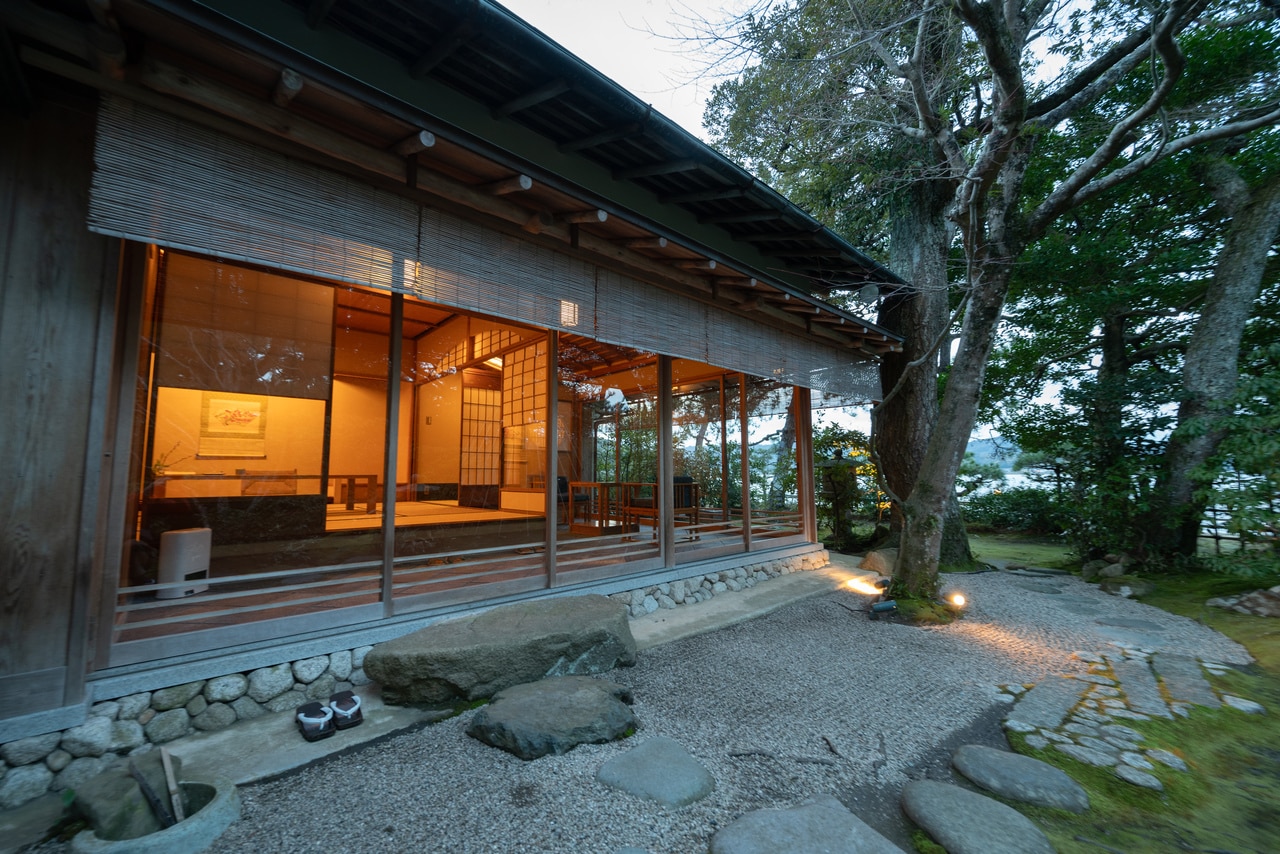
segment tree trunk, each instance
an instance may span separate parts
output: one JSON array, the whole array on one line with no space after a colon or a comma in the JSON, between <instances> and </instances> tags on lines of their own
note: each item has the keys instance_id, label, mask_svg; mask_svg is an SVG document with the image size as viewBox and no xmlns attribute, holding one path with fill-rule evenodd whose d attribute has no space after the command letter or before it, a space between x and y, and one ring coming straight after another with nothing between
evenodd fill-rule
<instances>
[{"instance_id":1,"label":"tree trunk","mask_svg":"<svg viewBox=\"0 0 1280 854\"><path fill-rule=\"evenodd\" d=\"M903 352L883 355L880 368L882 393L888 395L901 383L901 388L873 411L872 440L881 474L891 493L903 502L910 496L938 416L938 369L944 349L949 358L949 339L943 342L936 352L930 353L949 325L949 282L946 265L952 228L942 215L952 190L944 181L919 182L914 184L908 198L895 209L890 232L891 267L915 286L899 291L882 302L879 318L882 325L904 336ZM953 488L945 517L941 561L950 566L967 566L974 562ZM890 541L901 541L904 520L902 505L896 500L891 505Z\"/></svg>"},{"instance_id":2,"label":"tree trunk","mask_svg":"<svg viewBox=\"0 0 1280 854\"><path fill-rule=\"evenodd\" d=\"M1243 330L1259 294L1269 252L1280 233L1280 174L1275 174L1265 184L1234 205L1232 221L1216 263L1214 275L1185 356L1182 380L1183 395L1178 414L1178 427L1165 449L1166 475L1156 516L1147 527L1148 540L1153 552L1167 556L1196 554L1201 521L1207 506L1207 492L1215 478L1208 463L1222 440L1223 432L1210 426L1236 392L1239 350ZM1233 175L1207 174L1210 187L1222 198Z\"/></svg>"},{"instance_id":3,"label":"tree trunk","mask_svg":"<svg viewBox=\"0 0 1280 854\"><path fill-rule=\"evenodd\" d=\"M988 258L974 265L975 278L960 337L961 345L956 355L939 408L938 420L927 447L914 489L904 504L904 529L894 576L910 595L933 598L937 592L937 576L944 533L944 524L949 502L954 502L955 480L976 418L985 371L1009 283L1011 267L1007 262Z\"/></svg>"},{"instance_id":4,"label":"tree trunk","mask_svg":"<svg viewBox=\"0 0 1280 854\"><path fill-rule=\"evenodd\" d=\"M951 230L942 213L951 193L941 182L918 182L896 208L890 224L890 265L909 285L883 298L879 313L879 324L904 337L902 352L883 354L880 366L882 396L897 392L872 410L872 442L881 476L893 496L904 501L910 494L938 415L938 361L936 355L926 357L948 324L948 282L946 262ZM891 507L891 534L899 536L902 528L902 508L896 500ZM921 362L908 372L908 364Z\"/></svg>"}]
</instances>

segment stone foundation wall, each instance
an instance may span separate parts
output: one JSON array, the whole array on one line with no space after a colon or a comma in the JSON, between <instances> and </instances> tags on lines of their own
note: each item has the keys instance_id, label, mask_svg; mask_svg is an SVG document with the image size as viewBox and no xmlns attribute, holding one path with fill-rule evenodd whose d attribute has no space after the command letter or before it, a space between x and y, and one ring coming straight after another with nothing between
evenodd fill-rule
<instances>
[{"instance_id":1,"label":"stone foundation wall","mask_svg":"<svg viewBox=\"0 0 1280 854\"><path fill-rule=\"evenodd\" d=\"M611 598L629 607L631 618L640 617L661 609L668 609L703 602L725 592L735 592L752 587L765 580L790 573L821 568L829 564L829 553L826 549L800 556L773 560L671 582L610 594Z\"/></svg>"},{"instance_id":2,"label":"stone foundation wall","mask_svg":"<svg viewBox=\"0 0 1280 854\"><path fill-rule=\"evenodd\" d=\"M364 655L373 647L367 646L137 694L94 704L85 723L71 729L31 737L0 745L0 808L10 809L47 792L77 788L119 758L151 750L154 745L167 743L195 732L221 730L240 720L252 719L270 713L290 710L310 700L326 701L333 692L369 683L362 670Z\"/></svg>"},{"instance_id":3,"label":"stone foundation wall","mask_svg":"<svg viewBox=\"0 0 1280 854\"><path fill-rule=\"evenodd\" d=\"M355 688L369 682L363 671L364 656L372 647L367 646L137 694L95 704L85 724L63 731L34 736L0 745L0 809L10 809L49 792L76 788L121 757L133 755L196 732L217 730L270 713L289 711L310 700L326 701L333 692ZM724 593L740 591L773 577L826 566L830 555L824 550L801 556L773 560L609 595L628 607L633 619L658 610L697 604Z\"/></svg>"}]
</instances>

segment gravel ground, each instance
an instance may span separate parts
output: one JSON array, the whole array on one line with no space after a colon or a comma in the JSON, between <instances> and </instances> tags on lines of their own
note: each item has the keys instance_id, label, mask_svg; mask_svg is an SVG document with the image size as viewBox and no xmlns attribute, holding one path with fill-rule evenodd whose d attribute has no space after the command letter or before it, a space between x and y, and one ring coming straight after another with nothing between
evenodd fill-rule
<instances>
[{"instance_id":1,"label":"gravel ground","mask_svg":"<svg viewBox=\"0 0 1280 854\"><path fill-rule=\"evenodd\" d=\"M966 740L1001 745L999 684L1038 682L1047 675L1086 671L1086 664L1069 657L1074 650L1106 652L1113 641L1240 665L1251 660L1242 647L1193 621L1105 594L1073 577L1036 580L995 572L947 577L950 587L965 593L971 604L966 618L949 627L921 629L866 619L864 597L839 591L793 604L759 619L645 651L635 667L614 671L607 677L632 687L641 728L634 739L663 734L683 744L716 777L716 792L697 804L673 810L611 790L593 779L597 768L635 742L580 746L568 754L526 762L474 740L463 733L472 713L361 746L278 779L242 788L243 816L215 845L214 852L288 852L329 849L358 852L612 852L629 845L653 852L705 852L711 835L749 810L791 806L815 794L832 793L879 831L905 846L908 836L895 803L905 781L924 776L945 778L950 749Z\"/></svg>"}]
</instances>

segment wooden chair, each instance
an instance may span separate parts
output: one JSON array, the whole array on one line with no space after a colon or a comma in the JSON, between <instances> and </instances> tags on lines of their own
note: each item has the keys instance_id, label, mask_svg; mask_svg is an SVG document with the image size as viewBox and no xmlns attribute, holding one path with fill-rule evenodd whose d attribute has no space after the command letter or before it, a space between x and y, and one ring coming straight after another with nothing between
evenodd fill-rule
<instances>
[{"instance_id":1,"label":"wooden chair","mask_svg":"<svg viewBox=\"0 0 1280 854\"><path fill-rule=\"evenodd\" d=\"M653 527L653 536L656 537L661 512L656 483L633 483L626 485L624 493L624 513L628 524L638 524L640 519L649 519ZM688 476L674 476L673 481L674 489L673 516L677 527L684 525L697 525L699 521L700 499L700 485Z\"/></svg>"},{"instance_id":2,"label":"wooden chair","mask_svg":"<svg viewBox=\"0 0 1280 854\"><path fill-rule=\"evenodd\" d=\"M572 493L569 487L569 480L567 476L557 476L557 507L559 511L558 524L568 524L576 517L572 511L576 508L582 508L589 500L590 496L582 492Z\"/></svg>"}]
</instances>

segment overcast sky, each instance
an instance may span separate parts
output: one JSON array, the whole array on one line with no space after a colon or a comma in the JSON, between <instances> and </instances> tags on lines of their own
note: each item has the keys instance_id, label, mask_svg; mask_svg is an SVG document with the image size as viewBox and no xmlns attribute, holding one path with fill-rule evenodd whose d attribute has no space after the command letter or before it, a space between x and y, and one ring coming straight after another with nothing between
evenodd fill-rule
<instances>
[{"instance_id":1,"label":"overcast sky","mask_svg":"<svg viewBox=\"0 0 1280 854\"><path fill-rule=\"evenodd\" d=\"M698 76L702 66L691 53L692 47L678 38L688 21L701 18L711 21L726 20L730 10L744 7L749 0L495 0L520 17L698 137L706 139L701 127L702 109L714 80Z\"/></svg>"}]
</instances>

